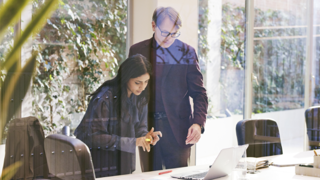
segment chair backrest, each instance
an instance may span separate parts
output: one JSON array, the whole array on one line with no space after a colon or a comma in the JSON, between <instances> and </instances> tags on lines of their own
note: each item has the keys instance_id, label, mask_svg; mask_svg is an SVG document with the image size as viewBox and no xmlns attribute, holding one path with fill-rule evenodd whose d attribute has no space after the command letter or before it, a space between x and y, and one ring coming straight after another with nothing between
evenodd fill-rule
<instances>
[{"instance_id":1,"label":"chair backrest","mask_svg":"<svg viewBox=\"0 0 320 180\"><path fill-rule=\"evenodd\" d=\"M274 155L282 154L282 147L281 145L279 129L276 122L271 119L249 119L245 120L242 120L237 123L236 128L236 132L238 141L238 145L250 144L247 150L247 157L260 157Z\"/></svg>"},{"instance_id":2,"label":"chair backrest","mask_svg":"<svg viewBox=\"0 0 320 180\"><path fill-rule=\"evenodd\" d=\"M21 118L14 119L10 121L8 131L5 149L5 157L3 169L19 161L22 162L22 166L18 170L14 177L11 179L26 179L43 178L47 178L48 174L48 169L44 147L44 133L42 127L37 118L33 117L27 117Z\"/></svg>"},{"instance_id":3,"label":"chair backrest","mask_svg":"<svg viewBox=\"0 0 320 180\"><path fill-rule=\"evenodd\" d=\"M307 131L307 133L309 141L309 149L320 149L320 106L309 107L305 112L305 119Z\"/></svg>"},{"instance_id":4,"label":"chair backrest","mask_svg":"<svg viewBox=\"0 0 320 180\"><path fill-rule=\"evenodd\" d=\"M91 180L95 179L95 176L91 156L90 152L87 146L83 142L78 139L63 135L57 134L52 134L45 138L45 148L49 169L50 174L56 177L66 180L77 179L82 180Z\"/></svg>"}]
</instances>

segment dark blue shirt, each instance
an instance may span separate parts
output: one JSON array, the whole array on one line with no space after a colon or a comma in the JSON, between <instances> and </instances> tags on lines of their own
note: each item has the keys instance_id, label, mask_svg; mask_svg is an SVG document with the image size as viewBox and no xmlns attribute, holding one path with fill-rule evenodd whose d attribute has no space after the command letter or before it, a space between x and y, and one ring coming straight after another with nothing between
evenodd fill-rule
<instances>
[{"instance_id":1,"label":"dark blue shirt","mask_svg":"<svg viewBox=\"0 0 320 180\"><path fill-rule=\"evenodd\" d=\"M156 41L156 58L154 59L155 63L154 75L155 83L155 99L151 99L151 103L154 103L155 111L156 112L165 112L165 109L163 103L161 92L163 75L163 71L166 67L167 66L174 64L179 64L184 62L182 62L184 55L183 51L186 51L182 49L181 41L177 40L175 40L173 44L170 47L166 48L161 47ZM176 77L171 77L174 78Z\"/></svg>"},{"instance_id":2,"label":"dark blue shirt","mask_svg":"<svg viewBox=\"0 0 320 180\"><path fill-rule=\"evenodd\" d=\"M176 58L174 55L176 55L179 50L178 42L176 39L171 46L167 48L165 48L161 47L157 42L156 45L156 51L155 68L154 72L155 76L155 100L151 99L151 103L154 103L155 107L155 112L165 112L165 111L162 99L161 91L162 77L163 69L171 63L169 62L174 62Z\"/></svg>"}]
</instances>

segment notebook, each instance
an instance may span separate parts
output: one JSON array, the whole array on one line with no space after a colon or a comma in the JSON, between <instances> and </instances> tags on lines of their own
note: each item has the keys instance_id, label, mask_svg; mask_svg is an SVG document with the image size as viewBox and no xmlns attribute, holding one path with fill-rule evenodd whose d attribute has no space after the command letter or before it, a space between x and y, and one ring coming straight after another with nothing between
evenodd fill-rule
<instances>
[{"instance_id":1,"label":"notebook","mask_svg":"<svg viewBox=\"0 0 320 180\"><path fill-rule=\"evenodd\" d=\"M188 172L180 174L175 174L171 175L171 177L180 179L199 180L207 180L222 177L227 175L231 173L241 158L248 146L248 144L237 147L234 147L230 148L222 149L210 168L209 171L206 171L199 173L199 171L190 173Z\"/></svg>"}]
</instances>

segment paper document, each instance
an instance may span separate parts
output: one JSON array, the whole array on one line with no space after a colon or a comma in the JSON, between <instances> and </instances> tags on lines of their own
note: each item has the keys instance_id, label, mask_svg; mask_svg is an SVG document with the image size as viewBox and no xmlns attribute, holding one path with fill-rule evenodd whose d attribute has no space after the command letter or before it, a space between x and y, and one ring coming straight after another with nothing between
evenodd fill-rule
<instances>
[{"instance_id":1,"label":"paper document","mask_svg":"<svg viewBox=\"0 0 320 180\"><path fill-rule=\"evenodd\" d=\"M247 157L246 160L248 162L255 162L256 164L256 169L264 168L269 167L269 160L264 158L263 158Z\"/></svg>"},{"instance_id":2,"label":"paper document","mask_svg":"<svg viewBox=\"0 0 320 180\"><path fill-rule=\"evenodd\" d=\"M309 152L305 152L299 153L295 155L280 155L282 156L271 158L273 159L269 161L273 163L271 164L274 166L284 167L285 166L292 166L296 165L309 163L313 163L313 152L311 151Z\"/></svg>"}]
</instances>

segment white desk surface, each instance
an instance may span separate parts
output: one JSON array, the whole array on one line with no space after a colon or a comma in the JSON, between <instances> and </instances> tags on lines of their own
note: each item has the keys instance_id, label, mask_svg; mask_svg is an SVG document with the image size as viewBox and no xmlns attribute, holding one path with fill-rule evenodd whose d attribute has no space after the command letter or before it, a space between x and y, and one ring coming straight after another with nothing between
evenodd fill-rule
<instances>
[{"instance_id":1,"label":"white desk surface","mask_svg":"<svg viewBox=\"0 0 320 180\"><path fill-rule=\"evenodd\" d=\"M260 168L256 174L246 174L246 180L320 180L316 177L307 176L295 175L295 166L284 167L280 167L270 166L269 168L261 169ZM171 175L181 173L202 170L207 170L209 165L203 165L201 166L191 166L189 167L172 169L172 172L167 174L159 175L159 173L167 170L148 172L137 174L133 174L117 176L108 177L100 178L96 178L99 180L166 180L164 179L176 180L178 179L172 178L171 179ZM288 161L286 160L290 159L290 163L294 162L301 163L312 163L313 159L313 151L307 151L301 153L289 155L285 155L269 157L267 158L271 161L275 160L279 162L283 160ZM236 172L234 172L227 176L216 179L219 180L236 180L237 178ZM317 152L320 154L320 151Z\"/></svg>"},{"instance_id":2,"label":"white desk surface","mask_svg":"<svg viewBox=\"0 0 320 180\"><path fill-rule=\"evenodd\" d=\"M319 180L319 178L315 177L307 176L295 175L295 168L294 166L286 167L280 167L270 166L269 168L261 169L255 174L247 174L246 177L247 180ZM147 173L135 174L125 175L109 177L101 178L96 178L99 180L167 180L165 179L172 180L178 180L175 178L171 178L171 174L176 173L190 172L191 171L202 170L209 167L205 166L192 166L194 167L190 167L173 169L171 173L160 175L158 175L158 173L163 171L145 172ZM235 172L227 176L220 178L215 179L217 180L235 180L238 178L237 177Z\"/></svg>"}]
</instances>

